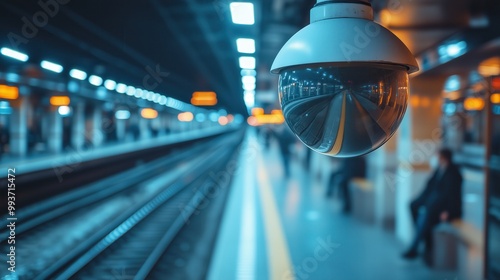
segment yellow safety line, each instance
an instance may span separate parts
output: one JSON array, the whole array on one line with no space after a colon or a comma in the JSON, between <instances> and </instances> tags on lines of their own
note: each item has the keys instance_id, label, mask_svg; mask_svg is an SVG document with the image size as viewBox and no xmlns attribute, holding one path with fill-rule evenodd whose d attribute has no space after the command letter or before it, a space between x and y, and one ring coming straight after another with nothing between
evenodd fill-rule
<instances>
[{"instance_id":1,"label":"yellow safety line","mask_svg":"<svg viewBox=\"0 0 500 280\"><path fill-rule=\"evenodd\" d=\"M343 97L341 112L341 117L339 125L338 131L335 142L330 152L326 154L334 155L338 154L340 151L343 143L345 124L345 115L346 99L346 95L344 92Z\"/></svg>"},{"instance_id":2,"label":"yellow safety line","mask_svg":"<svg viewBox=\"0 0 500 280\"><path fill-rule=\"evenodd\" d=\"M258 157L258 182L262 208L267 245L267 252L269 264L269 279L275 280L290 279L295 279L288 248L286 240L273 193L271 184L267 172L264 167L264 162L260 154Z\"/></svg>"}]
</instances>

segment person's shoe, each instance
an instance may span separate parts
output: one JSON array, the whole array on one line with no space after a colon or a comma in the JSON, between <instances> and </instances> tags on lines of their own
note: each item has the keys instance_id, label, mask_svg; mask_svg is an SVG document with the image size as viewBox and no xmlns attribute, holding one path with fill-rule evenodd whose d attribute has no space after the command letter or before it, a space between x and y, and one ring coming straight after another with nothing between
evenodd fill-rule
<instances>
[{"instance_id":1,"label":"person's shoe","mask_svg":"<svg viewBox=\"0 0 500 280\"><path fill-rule=\"evenodd\" d=\"M402 257L405 259L409 259L407 260L414 259L417 257L418 257L418 252L415 250L409 250L402 255Z\"/></svg>"}]
</instances>

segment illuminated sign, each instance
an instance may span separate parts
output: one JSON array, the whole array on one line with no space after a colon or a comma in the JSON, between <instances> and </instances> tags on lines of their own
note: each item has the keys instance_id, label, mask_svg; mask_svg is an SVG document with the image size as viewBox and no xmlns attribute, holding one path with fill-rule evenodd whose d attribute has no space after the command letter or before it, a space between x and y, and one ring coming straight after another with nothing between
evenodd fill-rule
<instances>
[{"instance_id":1,"label":"illuminated sign","mask_svg":"<svg viewBox=\"0 0 500 280\"><path fill-rule=\"evenodd\" d=\"M464 100L464 106L465 110L472 111L479 111L483 109L485 105L485 101L481 98L477 97L469 97Z\"/></svg>"},{"instance_id":2,"label":"illuminated sign","mask_svg":"<svg viewBox=\"0 0 500 280\"><path fill-rule=\"evenodd\" d=\"M70 98L67 96L54 96L50 97L50 104L54 106L68 106L70 103Z\"/></svg>"},{"instance_id":3,"label":"illuminated sign","mask_svg":"<svg viewBox=\"0 0 500 280\"><path fill-rule=\"evenodd\" d=\"M12 99L17 99L19 95L19 89L16 87L4 85L0 85L0 98L3 99L9 99L14 100Z\"/></svg>"},{"instance_id":4,"label":"illuminated sign","mask_svg":"<svg viewBox=\"0 0 500 280\"><path fill-rule=\"evenodd\" d=\"M158 116L158 112L156 110L149 108L145 108L141 110L141 116L146 119L154 119Z\"/></svg>"},{"instance_id":5,"label":"illuminated sign","mask_svg":"<svg viewBox=\"0 0 500 280\"><path fill-rule=\"evenodd\" d=\"M217 104L217 96L215 92L209 92L211 91L206 92L198 91L199 92L194 92L191 99L191 104L197 106L213 106Z\"/></svg>"},{"instance_id":6,"label":"illuminated sign","mask_svg":"<svg viewBox=\"0 0 500 280\"><path fill-rule=\"evenodd\" d=\"M190 112L183 112L178 114L178 120L182 122L190 122L192 121L194 117L192 113Z\"/></svg>"}]
</instances>

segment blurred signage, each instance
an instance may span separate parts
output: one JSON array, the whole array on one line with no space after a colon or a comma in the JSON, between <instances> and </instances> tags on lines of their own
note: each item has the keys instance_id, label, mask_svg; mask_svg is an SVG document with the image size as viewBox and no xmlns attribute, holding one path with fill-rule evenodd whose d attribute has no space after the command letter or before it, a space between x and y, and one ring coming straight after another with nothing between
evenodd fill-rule
<instances>
[{"instance_id":1,"label":"blurred signage","mask_svg":"<svg viewBox=\"0 0 500 280\"><path fill-rule=\"evenodd\" d=\"M141 116L146 119L154 119L158 116L158 112L155 110L151 108L145 108L141 110Z\"/></svg>"},{"instance_id":2,"label":"blurred signage","mask_svg":"<svg viewBox=\"0 0 500 280\"><path fill-rule=\"evenodd\" d=\"M469 97L464 100L464 109L470 111L479 111L483 109L485 105L485 103L484 99L477 97Z\"/></svg>"},{"instance_id":3,"label":"blurred signage","mask_svg":"<svg viewBox=\"0 0 500 280\"><path fill-rule=\"evenodd\" d=\"M9 100L17 99L19 95L19 90L17 87L4 85L0 85L0 98L3 99L11 99Z\"/></svg>"},{"instance_id":4,"label":"blurred signage","mask_svg":"<svg viewBox=\"0 0 500 280\"><path fill-rule=\"evenodd\" d=\"M67 96L54 96L50 97L50 104L54 106L68 106L70 103L70 98Z\"/></svg>"},{"instance_id":5,"label":"blurred signage","mask_svg":"<svg viewBox=\"0 0 500 280\"><path fill-rule=\"evenodd\" d=\"M191 104L197 106L213 106L217 104L217 96L215 92L207 91L198 91L193 93L191 100Z\"/></svg>"},{"instance_id":6,"label":"blurred signage","mask_svg":"<svg viewBox=\"0 0 500 280\"><path fill-rule=\"evenodd\" d=\"M178 120L182 122L190 122L192 121L194 117L192 113L190 112L183 112L178 114Z\"/></svg>"}]
</instances>

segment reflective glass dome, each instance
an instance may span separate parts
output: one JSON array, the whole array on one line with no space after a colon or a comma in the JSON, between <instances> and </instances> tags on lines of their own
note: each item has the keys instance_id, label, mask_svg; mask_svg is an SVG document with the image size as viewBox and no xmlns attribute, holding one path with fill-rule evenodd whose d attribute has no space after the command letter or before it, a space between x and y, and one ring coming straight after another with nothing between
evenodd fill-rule
<instances>
[{"instance_id":1,"label":"reflective glass dome","mask_svg":"<svg viewBox=\"0 0 500 280\"><path fill-rule=\"evenodd\" d=\"M286 122L291 129L305 145L318 152L332 156L341 157L351 157L366 154L376 149L388 141L397 129L403 117L407 107L408 95L408 76L406 67L381 64L352 64L335 64L304 68L289 68L281 70L279 78L279 97Z\"/></svg>"}]
</instances>

